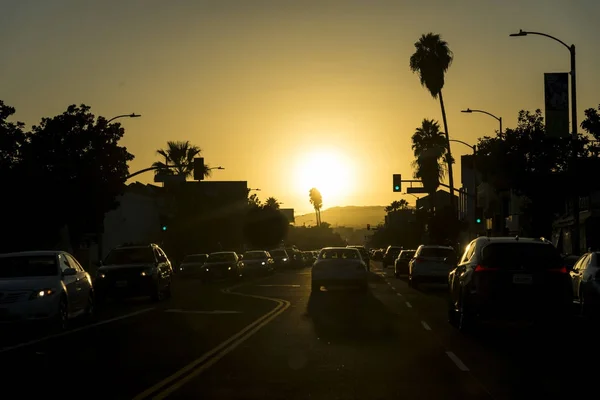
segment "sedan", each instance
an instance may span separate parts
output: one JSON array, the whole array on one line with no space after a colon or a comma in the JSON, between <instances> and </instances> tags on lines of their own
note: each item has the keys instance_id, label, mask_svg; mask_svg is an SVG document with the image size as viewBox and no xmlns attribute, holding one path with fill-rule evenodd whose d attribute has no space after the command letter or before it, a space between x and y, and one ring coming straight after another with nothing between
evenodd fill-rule
<instances>
[{"instance_id":1,"label":"sedan","mask_svg":"<svg viewBox=\"0 0 600 400\"><path fill-rule=\"evenodd\" d=\"M334 286L338 285L349 286L356 286L362 291L368 290L368 269L358 249L354 248L336 247L329 247L321 250L317 259L312 269L312 278L311 282L313 292L319 292L322 286Z\"/></svg>"}]
</instances>

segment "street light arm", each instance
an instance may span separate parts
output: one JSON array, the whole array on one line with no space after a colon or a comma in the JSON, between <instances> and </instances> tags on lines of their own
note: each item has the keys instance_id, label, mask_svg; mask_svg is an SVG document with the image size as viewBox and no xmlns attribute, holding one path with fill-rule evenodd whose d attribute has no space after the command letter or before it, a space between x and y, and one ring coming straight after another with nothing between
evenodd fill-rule
<instances>
[{"instance_id":1,"label":"street light arm","mask_svg":"<svg viewBox=\"0 0 600 400\"><path fill-rule=\"evenodd\" d=\"M453 139L449 139L450 142L455 142L460 143L464 145L469 147L470 148L474 151L475 151L476 147L465 142L460 140Z\"/></svg>"},{"instance_id":2,"label":"street light arm","mask_svg":"<svg viewBox=\"0 0 600 400\"><path fill-rule=\"evenodd\" d=\"M526 31L524 31L520 30L519 34L514 34L510 36L517 36L536 35L543 36L551 39L561 44L565 47L570 51L572 51L572 47L575 47L569 45L561 40L551 35L540 32Z\"/></svg>"},{"instance_id":3,"label":"street light arm","mask_svg":"<svg viewBox=\"0 0 600 400\"><path fill-rule=\"evenodd\" d=\"M133 113L129 114L125 114L116 116L108 120L107 119L107 124L116 119L121 118L127 117L131 118L140 117L141 115Z\"/></svg>"},{"instance_id":4,"label":"street light arm","mask_svg":"<svg viewBox=\"0 0 600 400\"><path fill-rule=\"evenodd\" d=\"M482 113L490 116L494 118L499 121L501 121L501 117L498 117L493 114L483 110L472 109L468 109L464 111L469 113L473 112Z\"/></svg>"}]
</instances>

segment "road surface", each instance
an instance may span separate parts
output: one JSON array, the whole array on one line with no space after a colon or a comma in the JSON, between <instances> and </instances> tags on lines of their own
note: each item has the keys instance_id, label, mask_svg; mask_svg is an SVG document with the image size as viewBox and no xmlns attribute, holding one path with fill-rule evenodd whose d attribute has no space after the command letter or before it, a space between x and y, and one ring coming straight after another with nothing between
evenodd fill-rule
<instances>
[{"instance_id":1,"label":"road surface","mask_svg":"<svg viewBox=\"0 0 600 400\"><path fill-rule=\"evenodd\" d=\"M493 325L470 337L458 332L446 322L446 290L443 285L426 286L418 290L408 288L406 280L394 278L390 270L382 271L380 263L373 263L369 294L360 294L346 289L310 294L310 268L284 272L257 280L247 279L236 287L225 290L234 283L203 285L194 280L176 281L173 298L156 304L142 298L108 305L98 315L95 321L76 323L64 334L47 337L32 334L3 341L0 357L3 394L18 393L20 398L38 395L85 399L298 399L497 399L566 397L594 388L596 362L599 351L597 333L577 318L563 333L538 331L522 326Z\"/></svg>"}]
</instances>

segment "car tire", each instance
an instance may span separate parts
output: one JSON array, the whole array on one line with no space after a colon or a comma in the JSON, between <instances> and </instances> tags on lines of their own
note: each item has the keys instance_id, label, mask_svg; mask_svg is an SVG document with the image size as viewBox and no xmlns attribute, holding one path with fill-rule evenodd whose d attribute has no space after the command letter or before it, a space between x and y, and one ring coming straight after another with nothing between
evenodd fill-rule
<instances>
[{"instance_id":1,"label":"car tire","mask_svg":"<svg viewBox=\"0 0 600 400\"><path fill-rule=\"evenodd\" d=\"M92 319L95 317L96 307L96 300L93 292L90 291L89 296L88 294L88 299L85 311L85 317L88 319Z\"/></svg>"},{"instance_id":2,"label":"car tire","mask_svg":"<svg viewBox=\"0 0 600 400\"><path fill-rule=\"evenodd\" d=\"M68 301L64 294L61 298L59 305L59 309L57 314L53 322L52 330L58 333L65 331L68 327Z\"/></svg>"}]
</instances>

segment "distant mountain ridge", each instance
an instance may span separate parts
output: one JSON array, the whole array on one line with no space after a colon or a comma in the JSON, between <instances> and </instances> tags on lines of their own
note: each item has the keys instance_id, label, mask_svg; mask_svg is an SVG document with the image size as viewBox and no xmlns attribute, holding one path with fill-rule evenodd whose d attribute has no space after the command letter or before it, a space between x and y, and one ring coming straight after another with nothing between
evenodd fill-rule
<instances>
[{"instance_id":1,"label":"distant mountain ridge","mask_svg":"<svg viewBox=\"0 0 600 400\"><path fill-rule=\"evenodd\" d=\"M327 222L333 226L340 226L360 228L364 228L368 224L375 226L380 223L383 223L386 213L383 206L345 206L341 207L333 207L321 211L321 218L323 222ZM295 225L315 225L315 213L308 213L310 214L299 215L295 217Z\"/></svg>"}]
</instances>

